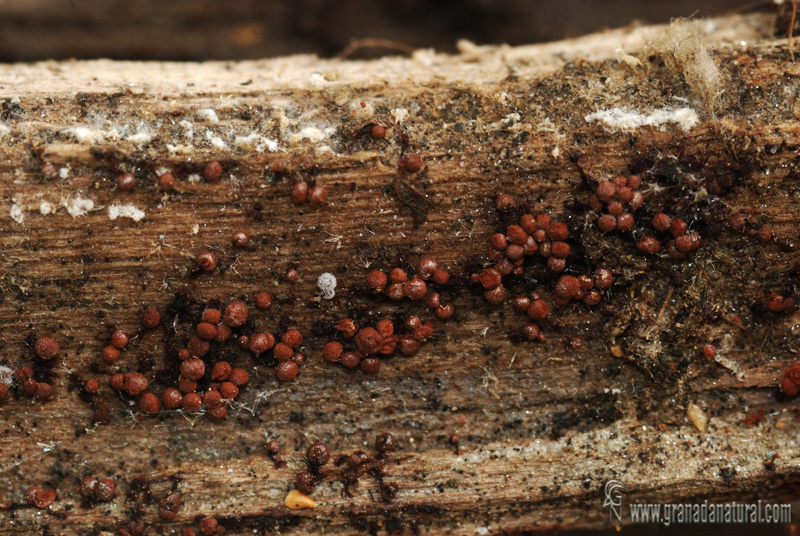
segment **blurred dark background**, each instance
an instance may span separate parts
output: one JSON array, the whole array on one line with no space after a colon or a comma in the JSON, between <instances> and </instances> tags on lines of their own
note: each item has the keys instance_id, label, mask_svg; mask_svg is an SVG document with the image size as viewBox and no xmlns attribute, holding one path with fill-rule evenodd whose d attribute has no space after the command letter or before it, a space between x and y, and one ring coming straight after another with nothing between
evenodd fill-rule
<instances>
[{"instance_id":1,"label":"blurred dark background","mask_svg":"<svg viewBox=\"0 0 800 536\"><path fill-rule=\"evenodd\" d=\"M745 0L435 0L394 0L389 2L376 0L265 0L0 0L0 61L7 62L73 58L94 58L170 60L248 59L299 53L314 53L327 58L341 53L354 39L385 39L411 48L432 47L440 51L454 51L457 39L465 38L480 44L498 43L521 44L561 39L635 22L656 23L683 16L712 16L770 3ZM404 49L400 47L360 48L352 57L370 57Z\"/></svg>"}]
</instances>

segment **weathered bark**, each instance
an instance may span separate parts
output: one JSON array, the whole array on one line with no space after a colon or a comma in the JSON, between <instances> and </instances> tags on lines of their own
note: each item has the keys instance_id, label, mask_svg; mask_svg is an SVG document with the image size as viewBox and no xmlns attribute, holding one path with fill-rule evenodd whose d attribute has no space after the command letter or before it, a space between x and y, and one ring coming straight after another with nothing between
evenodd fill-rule
<instances>
[{"instance_id":1,"label":"weathered bark","mask_svg":"<svg viewBox=\"0 0 800 536\"><path fill-rule=\"evenodd\" d=\"M154 531L192 526L197 515L215 515L231 534L273 529L299 533L351 533L359 530L462 534L603 526L602 488L612 478L624 483L626 503L794 497L799 478L796 404L777 390L784 370L796 360L798 316L768 313L758 297L766 291L794 298L797 274L798 74L784 41L765 41L770 15L718 19L706 41L722 74L712 95L697 83L695 67L663 47L642 52L645 38L665 28L632 29L536 47L470 48L453 57L426 53L362 64L297 57L245 63L165 64L78 62L0 66L2 210L0 216L2 358L13 368L36 361L29 345L33 337L51 333L62 344L61 358L51 371L39 364L37 374L54 377L55 399L44 404L13 394L0 409L3 433L0 442L0 533L113 531L140 515ZM138 315L146 304L181 314L235 298L248 302L256 329L300 328L308 359L296 380L279 384L270 366L239 353L237 364L250 370L251 381L223 422L169 411L145 418L106 385L111 369L146 371L156 394L164 389L165 343L188 336L189 323L176 319L177 335L141 331ZM488 238L502 224L493 200L501 191L570 224L571 274L608 266L617 279L599 307L576 304L552 311L543 343L520 342L517 334L526 321L509 303L490 307L468 276L487 261ZM435 257L453 276L443 295L457 310L416 357L386 359L377 375L347 371L320 358L329 325L351 314L365 323L401 313L433 318L424 306L371 296L362 283L368 268L388 269L426 256ZM349 499L335 475L316 487L317 509L290 511L282 504L311 441L325 441L335 455L373 449L375 435L390 431L400 445L384 464L385 480L400 486L395 500L383 500L374 479L362 477ZM645 200L632 233L601 234L585 213L595 182L631 172L641 175ZM684 260L639 253L634 244L659 210L685 218L702 237L701 247ZM689 107L699 120L616 132L585 116L620 106L643 114ZM87 507L74 489L86 474L115 478L119 496L110 504ZM533 259L523 277L507 279L510 295L539 289L549 301L556 278ZM93 426L93 411L73 385L97 377L113 422ZM293 205L289 198L292 181L301 177L327 187L327 206ZM138 334L114 368L98 357L113 326ZM24 505L23 491L33 484L57 489L60 497L46 514ZM171 523L160 520L154 503L172 485L182 494L183 505ZM319 299L315 280L324 271L339 278L334 300ZM224 163L220 183L192 180L212 158ZM422 154L423 170L416 174L397 170L402 151ZM206 248L217 254L219 270L200 274L193 258ZM263 449L267 438L281 441L287 466L277 469ZM707 433L700 433L685 417L691 403L710 415ZM175 171L176 190L164 195L154 183L161 168ZM136 192L117 192L115 176L123 169L137 175ZM267 313L255 312L252 296L266 289L276 300ZM384 141L372 138L363 127L397 120ZM109 218L115 205L133 205L144 219ZM229 238L240 229L250 234L251 246L236 250ZM745 231L770 227L775 238L762 243ZM748 217L744 233L725 223L735 213ZM61 178L42 177L45 161L64 171ZM718 359L705 359L699 349L713 341ZM282 280L290 266L301 274L296 284ZM619 45L642 61L614 57ZM764 409L763 422L742 423ZM93 201L85 214L76 199Z\"/></svg>"}]
</instances>

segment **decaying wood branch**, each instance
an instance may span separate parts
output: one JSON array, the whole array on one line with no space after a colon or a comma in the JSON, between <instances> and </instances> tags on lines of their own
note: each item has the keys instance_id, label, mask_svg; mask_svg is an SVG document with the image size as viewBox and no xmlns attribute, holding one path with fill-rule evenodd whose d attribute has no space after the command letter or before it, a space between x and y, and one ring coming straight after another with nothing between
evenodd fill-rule
<instances>
[{"instance_id":1,"label":"decaying wood branch","mask_svg":"<svg viewBox=\"0 0 800 536\"><path fill-rule=\"evenodd\" d=\"M795 497L799 477L797 403L779 389L785 371L797 358L798 313L773 307L770 300L795 298L800 257L797 251L800 72L783 40L770 40L772 16L764 14L714 20L702 25L628 29L567 42L519 48L463 46L457 57L421 51L406 59L346 62L297 57L242 63L148 64L99 61L0 66L0 179L1 361L12 370L32 363L39 381L53 381L55 396L44 404L23 395L17 381L0 410L0 532L102 533L146 527L155 533L197 525L197 517L212 515L231 533L491 533L604 525L603 486L612 478L624 483L626 503ZM107 384L111 372L141 371L157 395L176 377L174 351L185 343L197 312L235 299L248 303L252 329L300 329L307 359L295 381L278 382L270 364L228 345L214 346L207 360L231 355L252 377L224 420L166 409L148 418ZM488 304L470 275L492 264L486 255L490 236L512 221L495 210L495 197L505 191L536 213L547 212L570 227L568 273L576 276L606 266L616 279L597 307L578 301L552 309L539 343L518 336L528 318L512 309L513 296L538 290L550 303L557 278L539 257L527 261L523 275L504 278L508 296L498 307ZM391 357L372 375L322 361L321 350L342 317L366 324L410 314L436 320L435 334L415 357ZM383 461L383 480L400 488L393 499L367 474L345 490L340 468L315 487L316 508L290 511L284 504L310 442L324 441L335 455L373 451L376 434L393 433L399 447ZM373 295L363 284L367 271L411 264L429 255L452 274L440 295L455 306L455 315L443 322L422 304ZM628 232L601 233L589 207L598 182L638 174L644 202ZM677 260L667 253L668 235L656 235L665 248L648 256L635 247L659 212L683 218L701 239L700 248ZM92 505L75 491L83 476L114 478L118 494L112 502ZM326 187L327 205L294 205L289 194L296 179ZM110 366L99 357L114 327L133 336L121 359ZM62 353L53 367L35 358L31 342L44 334L57 338ZM23 493L32 484L59 492L47 511L27 505ZM158 500L174 490L183 502L171 522L158 517ZM160 330L142 330L139 316L144 307L157 307L165 316ZM323 300L315 283L323 271L337 277L336 297ZM200 272L194 258L204 249L216 254L218 269ZM222 181L203 181L203 167L213 158L223 163ZM402 154L422 155L419 173L398 168ZM116 176L125 171L137 177L134 192L118 191ZM166 169L177 177L174 191L163 193L155 180ZM253 297L264 290L275 297L268 312L255 311ZM705 433L688 420L687 409L696 406L708 419ZM280 441L282 466L266 455L265 442ZM100 380L100 395L88 397L81 387L89 377ZM230 245L237 230L250 234L247 248ZM369 135L376 123L387 128L385 139ZM109 411L108 422L94 423L100 405ZM716 357L703 356L704 344L716 346ZM291 267L300 273L297 283L285 281Z\"/></svg>"}]
</instances>

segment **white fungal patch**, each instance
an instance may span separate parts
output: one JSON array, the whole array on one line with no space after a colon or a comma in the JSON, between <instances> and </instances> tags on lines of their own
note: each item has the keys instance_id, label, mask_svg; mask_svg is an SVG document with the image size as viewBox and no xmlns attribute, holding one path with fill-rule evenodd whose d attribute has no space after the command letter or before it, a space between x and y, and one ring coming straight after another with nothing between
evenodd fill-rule
<instances>
[{"instance_id":1,"label":"white fungal patch","mask_svg":"<svg viewBox=\"0 0 800 536\"><path fill-rule=\"evenodd\" d=\"M219 119L215 110L209 108L205 109L202 109L197 112L198 116L202 119L208 122L215 124L219 123Z\"/></svg>"},{"instance_id":2,"label":"white fungal patch","mask_svg":"<svg viewBox=\"0 0 800 536\"><path fill-rule=\"evenodd\" d=\"M318 73L312 73L309 77L309 81L312 87L316 89L319 89L325 86L328 81L325 78L322 74Z\"/></svg>"},{"instance_id":3,"label":"white fungal patch","mask_svg":"<svg viewBox=\"0 0 800 536\"><path fill-rule=\"evenodd\" d=\"M225 149L226 145L222 138L218 136L210 130L206 130L205 135L212 147L219 149Z\"/></svg>"},{"instance_id":4,"label":"white fungal patch","mask_svg":"<svg viewBox=\"0 0 800 536\"><path fill-rule=\"evenodd\" d=\"M349 108L351 116L363 120L370 120L375 116L376 112L374 105L368 100L360 100L356 99L349 102Z\"/></svg>"},{"instance_id":5,"label":"white fungal patch","mask_svg":"<svg viewBox=\"0 0 800 536\"><path fill-rule=\"evenodd\" d=\"M24 220L24 216L22 208L14 201L10 209L10 217L17 223L22 224Z\"/></svg>"},{"instance_id":6,"label":"white fungal patch","mask_svg":"<svg viewBox=\"0 0 800 536\"><path fill-rule=\"evenodd\" d=\"M0 383L7 385L5 386L10 386L13 382L14 369L11 368L5 365L0 365Z\"/></svg>"},{"instance_id":7,"label":"white fungal patch","mask_svg":"<svg viewBox=\"0 0 800 536\"><path fill-rule=\"evenodd\" d=\"M288 128L290 121L286 113L286 110L282 108L275 108L273 112L274 114L274 118L278 125L283 129Z\"/></svg>"},{"instance_id":8,"label":"white fungal patch","mask_svg":"<svg viewBox=\"0 0 800 536\"><path fill-rule=\"evenodd\" d=\"M335 289L337 285L337 278L331 273L327 272L322 274L318 277L317 286L320 291L320 294L323 299L332 299L335 295Z\"/></svg>"},{"instance_id":9,"label":"white fungal patch","mask_svg":"<svg viewBox=\"0 0 800 536\"><path fill-rule=\"evenodd\" d=\"M255 144L261 137L256 132L252 132L246 136L236 136L234 139L234 145L241 147L242 146L251 146Z\"/></svg>"},{"instance_id":10,"label":"white fungal patch","mask_svg":"<svg viewBox=\"0 0 800 536\"><path fill-rule=\"evenodd\" d=\"M144 130L140 130L135 134L130 135L124 138L125 140L138 145L142 145L148 143L152 140L153 136L151 132Z\"/></svg>"},{"instance_id":11,"label":"white fungal patch","mask_svg":"<svg viewBox=\"0 0 800 536\"><path fill-rule=\"evenodd\" d=\"M314 143L318 143L332 135L336 130L332 127L328 127L323 130L310 126L304 128L297 132L292 134L288 138L290 143L295 144L304 140L308 140Z\"/></svg>"},{"instance_id":12,"label":"white fungal patch","mask_svg":"<svg viewBox=\"0 0 800 536\"><path fill-rule=\"evenodd\" d=\"M403 124L406 120L409 114L408 110L404 108L395 108L390 112L394 119L397 125Z\"/></svg>"},{"instance_id":13,"label":"white fungal patch","mask_svg":"<svg viewBox=\"0 0 800 536\"><path fill-rule=\"evenodd\" d=\"M64 204L68 212L74 219L85 215L94 209L94 202L90 199L82 198L80 195L71 200L68 199Z\"/></svg>"},{"instance_id":14,"label":"white fungal patch","mask_svg":"<svg viewBox=\"0 0 800 536\"><path fill-rule=\"evenodd\" d=\"M39 207L39 211L41 215L47 215L51 214L54 210L54 208L52 204L46 201L42 201Z\"/></svg>"},{"instance_id":15,"label":"white fungal patch","mask_svg":"<svg viewBox=\"0 0 800 536\"><path fill-rule=\"evenodd\" d=\"M319 155L335 155L337 154L335 150L331 147L328 145L320 145L322 146L315 147L314 150L314 154Z\"/></svg>"},{"instance_id":16,"label":"white fungal patch","mask_svg":"<svg viewBox=\"0 0 800 536\"><path fill-rule=\"evenodd\" d=\"M109 219L114 220L121 217L129 218L138 222L145 218L145 212L131 204L126 204L124 205L112 205L108 207L108 211Z\"/></svg>"},{"instance_id":17,"label":"white fungal patch","mask_svg":"<svg viewBox=\"0 0 800 536\"><path fill-rule=\"evenodd\" d=\"M180 126L184 128L184 135L188 141L192 141L194 136L194 127L193 123L188 120L184 120L179 123Z\"/></svg>"},{"instance_id":18,"label":"white fungal patch","mask_svg":"<svg viewBox=\"0 0 800 536\"><path fill-rule=\"evenodd\" d=\"M245 146L254 148L256 152L262 153L266 151L271 152L279 152L280 148L277 141L267 138L255 132L253 132L247 136L237 136L234 140L234 144L240 147Z\"/></svg>"},{"instance_id":19,"label":"white fungal patch","mask_svg":"<svg viewBox=\"0 0 800 536\"><path fill-rule=\"evenodd\" d=\"M586 115L584 119L588 122L600 122L608 130L613 132L634 130L643 127L654 127L664 131L666 124L674 124L686 133L699 122L698 114L692 108L664 109L658 109L646 114L622 108L613 108L606 110L602 110Z\"/></svg>"},{"instance_id":20,"label":"white fungal patch","mask_svg":"<svg viewBox=\"0 0 800 536\"><path fill-rule=\"evenodd\" d=\"M106 137L104 132L84 126L78 126L65 129L61 132L72 136L78 143L93 143Z\"/></svg>"},{"instance_id":21,"label":"white fungal patch","mask_svg":"<svg viewBox=\"0 0 800 536\"><path fill-rule=\"evenodd\" d=\"M61 167L63 168L60 168L58 173L60 178L63 179L67 179L69 176L69 168L65 167Z\"/></svg>"},{"instance_id":22,"label":"white fungal patch","mask_svg":"<svg viewBox=\"0 0 800 536\"><path fill-rule=\"evenodd\" d=\"M195 184L200 182L202 177L198 174L192 174L187 178L188 182Z\"/></svg>"},{"instance_id":23,"label":"white fungal patch","mask_svg":"<svg viewBox=\"0 0 800 536\"><path fill-rule=\"evenodd\" d=\"M135 124L128 124L116 123L110 118L98 113L89 113L86 118L86 123L62 129L60 133L71 137L80 144L92 144L108 140L112 141L123 140L138 145L149 143L154 137L153 129L158 130L160 125L140 121Z\"/></svg>"}]
</instances>

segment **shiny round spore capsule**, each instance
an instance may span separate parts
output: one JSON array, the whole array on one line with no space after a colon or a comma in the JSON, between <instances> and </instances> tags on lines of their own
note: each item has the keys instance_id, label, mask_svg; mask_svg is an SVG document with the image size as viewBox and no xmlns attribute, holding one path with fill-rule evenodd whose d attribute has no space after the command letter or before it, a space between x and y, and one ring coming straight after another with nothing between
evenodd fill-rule
<instances>
[{"instance_id":1,"label":"shiny round spore capsule","mask_svg":"<svg viewBox=\"0 0 800 536\"><path fill-rule=\"evenodd\" d=\"M308 447L306 453L306 460L312 465L318 467L324 466L330 460L330 452L329 448L325 443L319 442L315 442Z\"/></svg>"}]
</instances>

